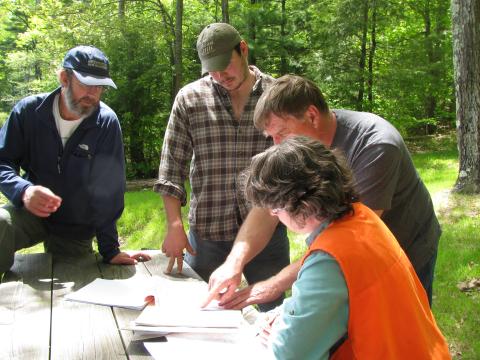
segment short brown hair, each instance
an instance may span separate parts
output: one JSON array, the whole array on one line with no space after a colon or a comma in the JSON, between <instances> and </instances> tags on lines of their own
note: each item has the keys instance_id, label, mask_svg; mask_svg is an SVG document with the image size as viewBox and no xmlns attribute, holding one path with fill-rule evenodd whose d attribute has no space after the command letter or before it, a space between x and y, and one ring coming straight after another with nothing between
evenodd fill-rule
<instances>
[{"instance_id":1,"label":"short brown hair","mask_svg":"<svg viewBox=\"0 0 480 360\"><path fill-rule=\"evenodd\" d=\"M281 117L286 115L290 115L299 118L303 115L310 105L314 105L321 113L328 114L330 110L328 105L323 95L318 87L311 81L305 78L294 75L284 75L276 80L262 95L257 103L254 114L254 124L257 129L264 131L267 124L268 117L273 114Z\"/></svg>"},{"instance_id":2,"label":"short brown hair","mask_svg":"<svg viewBox=\"0 0 480 360\"><path fill-rule=\"evenodd\" d=\"M280 144L271 147L253 158L250 166L245 173L245 191L246 197L254 206L272 209L278 208L286 211L300 225L306 218L313 216L319 219L337 219L342 217L353 210L352 203L359 200L354 188L352 174L341 155L327 148L319 141L307 137L297 136L286 139Z\"/></svg>"}]
</instances>

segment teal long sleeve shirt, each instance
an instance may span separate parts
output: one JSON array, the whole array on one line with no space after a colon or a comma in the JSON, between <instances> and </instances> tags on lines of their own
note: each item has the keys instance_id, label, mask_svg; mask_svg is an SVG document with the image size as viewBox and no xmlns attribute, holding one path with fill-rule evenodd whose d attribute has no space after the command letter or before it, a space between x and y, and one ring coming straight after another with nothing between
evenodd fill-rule
<instances>
[{"instance_id":1,"label":"teal long sleeve shirt","mask_svg":"<svg viewBox=\"0 0 480 360\"><path fill-rule=\"evenodd\" d=\"M284 301L279 321L275 323L271 341L271 349L276 359L328 359L330 350L347 332L349 311L348 302L348 291L343 274L336 260L324 252L318 251L311 254L305 261L292 288L292 296ZM312 240L312 235L307 241Z\"/></svg>"}]
</instances>

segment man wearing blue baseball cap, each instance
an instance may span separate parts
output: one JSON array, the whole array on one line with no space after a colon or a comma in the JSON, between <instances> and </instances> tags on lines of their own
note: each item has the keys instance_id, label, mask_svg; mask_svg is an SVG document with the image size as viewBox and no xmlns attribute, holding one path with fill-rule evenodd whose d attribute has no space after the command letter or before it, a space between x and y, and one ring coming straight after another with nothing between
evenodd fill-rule
<instances>
[{"instance_id":1,"label":"man wearing blue baseball cap","mask_svg":"<svg viewBox=\"0 0 480 360\"><path fill-rule=\"evenodd\" d=\"M115 112L100 100L105 86L116 87L109 74L109 61L102 51L92 46L78 46L68 51L58 72L58 78L61 86L51 93L29 96L18 102L0 131L0 189L10 202L0 209L0 273L8 271L13 264L15 251L43 242L46 251L56 255L76 256L92 252L92 238L97 237L99 251L105 262L115 264L133 264L139 259L150 259L146 254L130 255L119 250L116 222L122 213L124 205L125 173L123 145L120 125Z\"/></svg>"}]
</instances>

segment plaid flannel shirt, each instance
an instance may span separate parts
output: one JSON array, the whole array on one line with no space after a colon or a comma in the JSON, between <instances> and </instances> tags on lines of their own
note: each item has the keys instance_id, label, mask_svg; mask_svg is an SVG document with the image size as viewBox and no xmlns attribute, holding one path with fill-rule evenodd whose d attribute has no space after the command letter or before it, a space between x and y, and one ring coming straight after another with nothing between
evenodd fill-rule
<instances>
[{"instance_id":1,"label":"plaid flannel shirt","mask_svg":"<svg viewBox=\"0 0 480 360\"><path fill-rule=\"evenodd\" d=\"M189 217L190 228L203 240L218 241L234 241L237 233L250 208L243 196L239 175L250 163L252 157L272 145L272 141L253 126L253 115L256 103L266 87L272 82L273 78L260 72L257 68L250 66L257 78L240 120L235 119L229 93L208 75L182 88L177 95L172 109L164 139L159 170L159 177L153 189L162 195L168 195L179 199L184 207L187 201L185 182L189 171L191 190Z\"/></svg>"}]
</instances>

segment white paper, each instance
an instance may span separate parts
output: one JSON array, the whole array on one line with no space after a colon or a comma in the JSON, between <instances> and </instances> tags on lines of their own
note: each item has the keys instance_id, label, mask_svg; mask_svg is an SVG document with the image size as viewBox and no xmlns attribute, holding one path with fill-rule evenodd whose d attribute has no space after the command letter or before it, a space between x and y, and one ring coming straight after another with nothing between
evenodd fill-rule
<instances>
[{"instance_id":1,"label":"white paper","mask_svg":"<svg viewBox=\"0 0 480 360\"><path fill-rule=\"evenodd\" d=\"M174 335L168 335L165 342L151 342L145 341L144 345L154 359L187 359L193 356L199 360L203 359L214 360L235 360L274 359L269 353L260 343L258 339L245 337L241 334L234 335L214 336L206 334L178 334Z\"/></svg>"},{"instance_id":2,"label":"white paper","mask_svg":"<svg viewBox=\"0 0 480 360\"><path fill-rule=\"evenodd\" d=\"M65 298L67 300L101 305L121 307L126 308L140 310L144 308L147 303L145 299L148 295L153 295L153 284L151 278L137 278L109 280L98 278L92 282L75 292L66 295Z\"/></svg>"},{"instance_id":3,"label":"white paper","mask_svg":"<svg viewBox=\"0 0 480 360\"><path fill-rule=\"evenodd\" d=\"M146 333L154 333L158 336L166 335L173 333L201 333L214 334L218 333L221 334L238 333L240 329L236 328L230 328L202 327L200 328L196 327L174 326L152 326L136 325L134 321L130 326L123 327L122 330L129 330L139 334Z\"/></svg>"},{"instance_id":4,"label":"white paper","mask_svg":"<svg viewBox=\"0 0 480 360\"><path fill-rule=\"evenodd\" d=\"M215 310L205 311L198 308L184 308L174 307L168 308L161 306L147 306L135 321L136 325L154 326L163 327L182 327L205 328L239 328L244 320L240 310Z\"/></svg>"}]
</instances>

